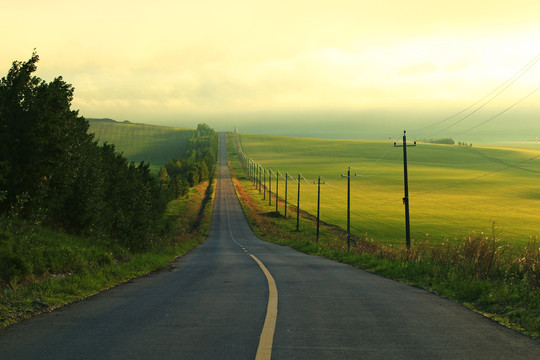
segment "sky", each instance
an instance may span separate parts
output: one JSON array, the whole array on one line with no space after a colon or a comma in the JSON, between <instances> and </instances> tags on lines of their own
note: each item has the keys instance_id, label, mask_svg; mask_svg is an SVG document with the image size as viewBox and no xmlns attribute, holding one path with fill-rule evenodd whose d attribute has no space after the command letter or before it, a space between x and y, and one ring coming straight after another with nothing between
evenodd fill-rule
<instances>
[{"instance_id":1,"label":"sky","mask_svg":"<svg viewBox=\"0 0 540 360\"><path fill-rule=\"evenodd\" d=\"M27 0L23 3L12 1L2 3L0 74L4 77L14 60L28 60L35 48L40 58L37 75L49 82L59 75L76 88L72 107L86 117L105 117L136 122L182 125L183 119L202 117L227 118L259 114L356 112L360 113L383 111L422 113L440 109L441 116L461 110L480 99L520 70L540 53L540 0L495 1L353 0L290 0L286 1L210 0L184 1L180 0L126 1ZM540 63L526 72L490 105L493 113L513 104L540 86ZM525 112L531 117L539 112L540 94L539 90L510 111ZM439 120L430 116L425 122Z\"/></svg>"}]
</instances>

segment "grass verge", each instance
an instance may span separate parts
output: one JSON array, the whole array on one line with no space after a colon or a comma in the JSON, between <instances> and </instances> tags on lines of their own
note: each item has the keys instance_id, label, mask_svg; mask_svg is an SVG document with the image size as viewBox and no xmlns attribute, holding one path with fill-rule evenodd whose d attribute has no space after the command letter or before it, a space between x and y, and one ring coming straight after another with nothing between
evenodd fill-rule
<instances>
[{"instance_id":1,"label":"grass verge","mask_svg":"<svg viewBox=\"0 0 540 360\"><path fill-rule=\"evenodd\" d=\"M103 240L87 239L55 232L39 227L32 227L18 233L21 239L27 239L27 253L34 260L22 265L23 269L18 276L11 276L8 283L0 281L0 331L17 322L83 299L139 276L164 269L171 262L205 240L209 230L215 186L215 182L205 182L192 189L187 197L170 202L163 221L168 224L168 230L159 244L155 244L152 249L143 253L134 253Z\"/></svg>"},{"instance_id":2,"label":"grass verge","mask_svg":"<svg viewBox=\"0 0 540 360\"><path fill-rule=\"evenodd\" d=\"M418 241L408 250L403 246L381 244L366 237L352 236L351 252L347 252L346 235L339 227L322 223L318 241L316 241L316 219L307 213L301 211L298 231L296 227L297 221L295 207L289 207L285 218L284 203L280 204L278 214L274 204L270 206L253 183L247 177L239 161L233 138L228 142L229 166L237 193L253 230L263 240L292 247L308 254L321 256L358 267L377 274L429 290L444 297L454 300L507 326L522 332L536 339L540 339L540 250L535 239L531 239L525 248L502 244L495 224L490 234L472 233L461 239L436 245Z\"/></svg>"}]
</instances>

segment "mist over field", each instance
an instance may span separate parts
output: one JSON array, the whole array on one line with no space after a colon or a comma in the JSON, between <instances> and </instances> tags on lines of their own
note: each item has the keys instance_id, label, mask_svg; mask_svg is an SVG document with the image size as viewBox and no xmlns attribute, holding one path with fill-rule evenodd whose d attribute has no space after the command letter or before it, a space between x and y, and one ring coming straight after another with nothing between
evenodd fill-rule
<instances>
[{"instance_id":1,"label":"mist over field","mask_svg":"<svg viewBox=\"0 0 540 360\"><path fill-rule=\"evenodd\" d=\"M479 143L523 142L535 142L540 135L540 114L527 108L514 109L491 120L488 120L505 109L492 108L481 111L464 119L467 113L447 119L462 109L429 109L377 109L361 111L326 110L320 111L285 111L217 114L213 115L183 115L163 122L163 124L191 127L202 121L220 131L233 131L236 125L240 133L333 139L360 139L371 140L398 139L406 129L410 139L453 138L456 142ZM470 130L483 122L487 123Z\"/></svg>"}]
</instances>

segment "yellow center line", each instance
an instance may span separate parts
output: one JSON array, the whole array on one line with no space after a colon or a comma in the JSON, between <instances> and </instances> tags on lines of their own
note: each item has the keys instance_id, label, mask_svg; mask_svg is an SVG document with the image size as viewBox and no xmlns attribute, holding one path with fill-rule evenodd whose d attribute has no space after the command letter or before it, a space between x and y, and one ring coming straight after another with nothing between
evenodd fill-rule
<instances>
[{"instance_id":1,"label":"yellow center line","mask_svg":"<svg viewBox=\"0 0 540 360\"><path fill-rule=\"evenodd\" d=\"M229 232L231 239L247 254L257 263L262 270L267 280L269 291L269 296L266 315L260 338L255 360L270 360L272 351L273 341L277 319L278 301L278 296L277 287L274 278L264 264L255 256L249 253L245 247L236 241L233 235L230 222L228 198L225 197L227 216L227 220Z\"/></svg>"},{"instance_id":2,"label":"yellow center line","mask_svg":"<svg viewBox=\"0 0 540 360\"><path fill-rule=\"evenodd\" d=\"M263 271L268 281L269 293L269 297L266 316L261 334L256 356L255 360L271 360L271 355L273 343L273 339L276 325L278 305L278 296L277 287L274 278L262 262L258 258L251 254L249 254L257 263Z\"/></svg>"}]
</instances>

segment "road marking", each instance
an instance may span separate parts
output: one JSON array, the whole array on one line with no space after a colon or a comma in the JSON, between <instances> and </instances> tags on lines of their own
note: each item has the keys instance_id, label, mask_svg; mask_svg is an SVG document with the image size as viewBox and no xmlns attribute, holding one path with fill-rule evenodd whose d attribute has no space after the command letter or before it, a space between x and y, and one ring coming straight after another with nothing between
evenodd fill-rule
<instances>
[{"instance_id":1,"label":"road marking","mask_svg":"<svg viewBox=\"0 0 540 360\"><path fill-rule=\"evenodd\" d=\"M262 262L258 258L251 254L249 254L257 263L263 271L267 279L269 290L269 297L266 316L261 334L256 356L255 360L270 360L272 351L273 341L277 318L278 302L278 296L277 287L274 278Z\"/></svg>"},{"instance_id":2,"label":"road marking","mask_svg":"<svg viewBox=\"0 0 540 360\"><path fill-rule=\"evenodd\" d=\"M257 263L262 270L267 280L269 291L269 296L266 315L260 338L255 360L270 360L272 351L273 341L277 319L278 301L278 293L275 281L273 277L262 261L252 254L249 253L247 249L234 238L231 227L230 222L228 198L225 197L227 216L227 220L229 232L231 239L247 254Z\"/></svg>"}]
</instances>

